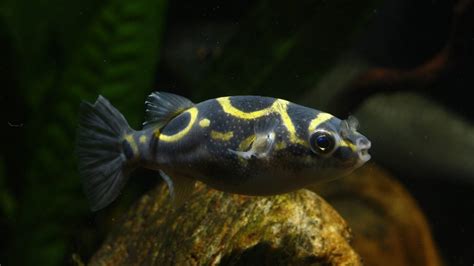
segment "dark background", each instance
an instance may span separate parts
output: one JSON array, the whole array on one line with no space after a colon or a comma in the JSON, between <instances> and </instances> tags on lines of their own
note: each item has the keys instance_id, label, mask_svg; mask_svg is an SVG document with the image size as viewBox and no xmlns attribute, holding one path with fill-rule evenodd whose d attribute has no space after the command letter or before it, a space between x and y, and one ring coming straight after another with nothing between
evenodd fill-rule
<instances>
[{"instance_id":1,"label":"dark background","mask_svg":"<svg viewBox=\"0 0 474 266\"><path fill-rule=\"evenodd\" d=\"M88 261L118 217L139 197L159 181L158 175L144 170L136 172L121 197L110 207L98 213L90 213L83 194L73 153L78 107L81 100L93 101L98 94L104 95L127 117L132 127L139 128L143 118L145 97L153 90L163 90L183 95L195 102L224 95L254 94L285 98L299 103L325 75L347 58L359 58L364 66L411 69L429 60L445 46L453 31L453 6L459 2L426 0L408 1L232 1L149 0L129 1L44 1L40 2L4 0L0 4L0 76L2 117L0 168L0 265L67 265L78 259ZM463 62L428 88L416 93L466 125L459 134L446 135L433 151L446 165L433 165L429 171L417 171L416 162L404 155L390 159L381 155L393 152L393 147L374 146L373 160L392 171L412 193L427 216L442 257L448 265L471 265L474 261L474 173L469 171L473 163L473 103L467 93L473 86L473 32L466 32L467 48L461 52ZM442 148L459 142L471 165L457 171L455 151ZM318 91L322 98L331 91ZM420 149L415 142L413 150Z\"/></svg>"}]
</instances>

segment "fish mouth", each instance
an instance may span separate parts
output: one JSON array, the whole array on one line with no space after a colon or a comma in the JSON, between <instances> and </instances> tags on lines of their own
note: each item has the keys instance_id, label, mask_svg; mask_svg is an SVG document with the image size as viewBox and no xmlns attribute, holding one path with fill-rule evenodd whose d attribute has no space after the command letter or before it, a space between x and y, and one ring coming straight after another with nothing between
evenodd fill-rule
<instances>
[{"instance_id":1,"label":"fish mouth","mask_svg":"<svg viewBox=\"0 0 474 266\"><path fill-rule=\"evenodd\" d=\"M368 152L371 147L371 145L370 141L366 140L364 141L357 141L358 143L357 148L357 152L359 160L360 163L362 164L370 160L371 159L371 155Z\"/></svg>"},{"instance_id":2,"label":"fish mouth","mask_svg":"<svg viewBox=\"0 0 474 266\"><path fill-rule=\"evenodd\" d=\"M358 154L359 160L363 162L364 163L370 160L371 159L371 155L368 153L368 149L362 149L357 152Z\"/></svg>"}]
</instances>

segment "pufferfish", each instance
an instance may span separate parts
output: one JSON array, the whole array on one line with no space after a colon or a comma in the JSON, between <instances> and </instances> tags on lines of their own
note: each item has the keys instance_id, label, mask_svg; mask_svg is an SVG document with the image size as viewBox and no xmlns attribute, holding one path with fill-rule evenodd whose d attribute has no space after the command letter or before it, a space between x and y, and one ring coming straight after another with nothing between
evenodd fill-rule
<instances>
[{"instance_id":1,"label":"pufferfish","mask_svg":"<svg viewBox=\"0 0 474 266\"><path fill-rule=\"evenodd\" d=\"M315 183L336 178L348 174L369 160L370 141L357 131L359 122L351 116L346 120L341 120L330 114L276 98L257 96L231 96L212 99L196 104L185 98L171 93L155 92L148 96L146 103L146 119L141 130L133 130L128 124L124 116L103 97L99 96L94 104L83 102L80 107L77 148L79 171L87 198L93 211L104 208L117 198L134 168L142 167L158 171L168 186L170 195L177 207L183 203L192 192L196 181L202 182L215 189L231 193L260 196L281 194L300 189Z\"/></svg>"}]
</instances>

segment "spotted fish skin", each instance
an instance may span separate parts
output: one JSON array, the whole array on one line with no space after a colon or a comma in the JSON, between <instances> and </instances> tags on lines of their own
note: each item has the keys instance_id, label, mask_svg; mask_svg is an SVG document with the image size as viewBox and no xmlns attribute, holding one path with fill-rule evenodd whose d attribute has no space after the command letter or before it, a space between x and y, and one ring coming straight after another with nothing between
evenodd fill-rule
<instances>
[{"instance_id":1,"label":"spotted fish skin","mask_svg":"<svg viewBox=\"0 0 474 266\"><path fill-rule=\"evenodd\" d=\"M101 209L116 198L126 178L134 168L143 167L159 171L170 188L172 198L182 198L191 193L196 180L222 191L248 195L274 195L299 189L314 183L348 174L371 158L367 153L371 142L357 131L358 122L354 119L341 120L327 113L275 98L258 96L231 96L212 99L196 104L180 96L166 93L152 93L146 102L148 119L143 130L135 131L130 128L121 114L104 98L99 97L94 106L87 103L80 116L82 122L79 129L79 162L83 165L81 174L85 184L85 190L93 210ZM91 150L91 145L105 140L107 145L98 146ZM108 161L103 159L102 155L107 155ZM100 124L103 130L96 131ZM103 150L110 146L113 150ZM97 162L104 162L103 167Z\"/></svg>"},{"instance_id":2,"label":"spotted fish skin","mask_svg":"<svg viewBox=\"0 0 474 266\"><path fill-rule=\"evenodd\" d=\"M185 176L199 180L217 189L229 192L252 195L269 195L283 193L325 179L325 177L318 178L318 171L324 172L323 162L315 164L320 158L310 150L308 141L310 122L325 123L337 126L342 121L332 115L276 98L256 96L230 96L205 101L197 104L174 118L160 130L148 133L152 142L149 146L152 160L147 163L152 168L158 168L168 172ZM238 151L247 150L255 136L255 128L258 123L262 123L266 119L277 119L279 125L275 130L276 139L274 147L268 157L260 159L252 158L248 160L243 159L229 150Z\"/></svg>"}]
</instances>

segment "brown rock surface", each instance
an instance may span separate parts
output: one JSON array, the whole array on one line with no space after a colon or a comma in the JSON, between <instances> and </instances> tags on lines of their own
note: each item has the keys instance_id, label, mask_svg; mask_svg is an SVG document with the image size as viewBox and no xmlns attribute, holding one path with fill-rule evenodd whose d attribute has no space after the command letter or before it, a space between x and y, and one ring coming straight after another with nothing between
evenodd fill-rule
<instances>
[{"instance_id":1,"label":"brown rock surface","mask_svg":"<svg viewBox=\"0 0 474 266\"><path fill-rule=\"evenodd\" d=\"M195 191L185 205L175 210L171 208L166 187L162 185L141 198L112 230L102 246L90 261L90 265L329 265L360 265L360 259L349 244L350 232L345 222L332 207L314 193L307 190L271 197L248 197L218 192L199 183Z\"/></svg>"},{"instance_id":2,"label":"brown rock surface","mask_svg":"<svg viewBox=\"0 0 474 266\"><path fill-rule=\"evenodd\" d=\"M412 197L395 178L379 167L373 164L368 164L347 177L311 188L324 198L341 214L351 227L354 236L352 245L362 258L365 265L435 265L440 265L440 259L427 222L423 214Z\"/></svg>"}]
</instances>

